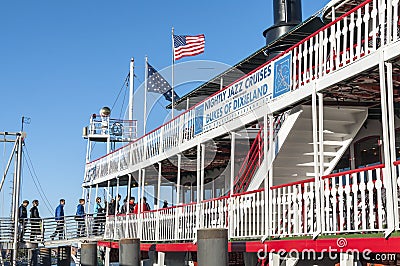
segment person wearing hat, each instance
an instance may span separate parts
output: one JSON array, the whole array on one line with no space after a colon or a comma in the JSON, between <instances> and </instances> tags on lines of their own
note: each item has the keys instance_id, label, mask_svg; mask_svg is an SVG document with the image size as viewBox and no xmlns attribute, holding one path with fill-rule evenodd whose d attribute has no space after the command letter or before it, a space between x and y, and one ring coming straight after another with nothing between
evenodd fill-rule
<instances>
[{"instance_id":1,"label":"person wearing hat","mask_svg":"<svg viewBox=\"0 0 400 266\"><path fill-rule=\"evenodd\" d=\"M24 200L22 204L20 205L18 214L19 224L19 228L18 241L23 241L23 237L25 232L25 228L27 220L27 206L29 205L29 201L28 200Z\"/></svg>"}]
</instances>

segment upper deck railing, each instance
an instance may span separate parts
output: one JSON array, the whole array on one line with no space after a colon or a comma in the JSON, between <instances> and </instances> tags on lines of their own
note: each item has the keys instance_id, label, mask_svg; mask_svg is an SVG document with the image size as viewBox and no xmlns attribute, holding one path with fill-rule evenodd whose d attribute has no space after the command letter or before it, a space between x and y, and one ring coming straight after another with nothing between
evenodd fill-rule
<instances>
[{"instance_id":1,"label":"upper deck railing","mask_svg":"<svg viewBox=\"0 0 400 266\"><path fill-rule=\"evenodd\" d=\"M170 151L214 129L219 128L239 117L243 117L250 112L264 107L270 102L292 91L301 89L311 82L323 78L376 51L380 46L392 43L398 40L398 1L388 1L389 5L386 5L386 1L378 0L368 0L344 14L281 54L264 64L165 124L129 144L86 165L85 174L85 181L91 181L126 170L129 165L135 165ZM253 120L258 119L251 116ZM252 121L242 121L247 123Z\"/></svg>"}]
</instances>

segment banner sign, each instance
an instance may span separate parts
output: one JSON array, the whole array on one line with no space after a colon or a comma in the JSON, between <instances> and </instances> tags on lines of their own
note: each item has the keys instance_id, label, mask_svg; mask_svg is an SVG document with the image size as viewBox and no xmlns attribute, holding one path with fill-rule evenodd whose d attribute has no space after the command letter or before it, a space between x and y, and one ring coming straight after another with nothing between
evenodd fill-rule
<instances>
[{"instance_id":1,"label":"banner sign","mask_svg":"<svg viewBox=\"0 0 400 266\"><path fill-rule=\"evenodd\" d=\"M220 126L238 117L266 104L273 99L290 91L291 80L291 52L283 57L266 65L233 84L227 88L207 99L195 108L195 125L194 134L196 135L209 130Z\"/></svg>"}]
</instances>

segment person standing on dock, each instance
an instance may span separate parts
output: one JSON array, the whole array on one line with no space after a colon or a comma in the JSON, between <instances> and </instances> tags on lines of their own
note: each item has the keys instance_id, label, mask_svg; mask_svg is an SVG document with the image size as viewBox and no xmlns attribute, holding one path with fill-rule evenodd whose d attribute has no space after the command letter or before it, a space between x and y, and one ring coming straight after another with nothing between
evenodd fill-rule
<instances>
[{"instance_id":1,"label":"person standing on dock","mask_svg":"<svg viewBox=\"0 0 400 266\"><path fill-rule=\"evenodd\" d=\"M30 219L31 229L30 240L32 241L37 240L37 241L42 239L38 237L41 235L41 221L38 208L39 202L38 200L33 200L32 203L33 205L31 209L30 210Z\"/></svg>"},{"instance_id":2,"label":"person standing on dock","mask_svg":"<svg viewBox=\"0 0 400 266\"><path fill-rule=\"evenodd\" d=\"M23 241L23 237L25 232L25 228L27 220L27 206L29 205L29 201L28 200L24 200L22 204L20 205L18 213L19 228L18 241Z\"/></svg>"},{"instance_id":3,"label":"person standing on dock","mask_svg":"<svg viewBox=\"0 0 400 266\"><path fill-rule=\"evenodd\" d=\"M51 240L55 240L53 239L58 235L60 240L64 238L64 222L65 224L64 215L64 209L65 201L64 199L60 199L60 203L57 207L55 211L55 219L57 223L57 225L55 231L51 236Z\"/></svg>"},{"instance_id":4,"label":"person standing on dock","mask_svg":"<svg viewBox=\"0 0 400 266\"><path fill-rule=\"evenodd\" d=\"M85 229L86 231L85 222L85 212L84 207L85 201L84 199L80 199L78 204L77 207L75 218L75 219L77 222L77 237L81 237L85 236Z\"/></svg>"}]
</instances>

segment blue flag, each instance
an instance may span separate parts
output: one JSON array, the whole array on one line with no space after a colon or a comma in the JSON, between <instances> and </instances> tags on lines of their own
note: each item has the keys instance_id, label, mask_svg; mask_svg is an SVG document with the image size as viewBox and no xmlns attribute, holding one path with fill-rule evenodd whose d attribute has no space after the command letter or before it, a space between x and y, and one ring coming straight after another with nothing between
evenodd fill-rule
<instances>
[{"instance_id":1,"label":"blue flag","mask_svg":"<svg viewBox=\"0 0 400 266\"><path fill-rule=\"evenodd\" d=\"M148 63L147 84L147 88L149 92L153 92L161 94L165 97L166 100L172 102L172 88L170 84L165 80L163 76ZM176 94L174 90L174 100L175 102L181 98Z\"/></svg>"}]
</instances>

